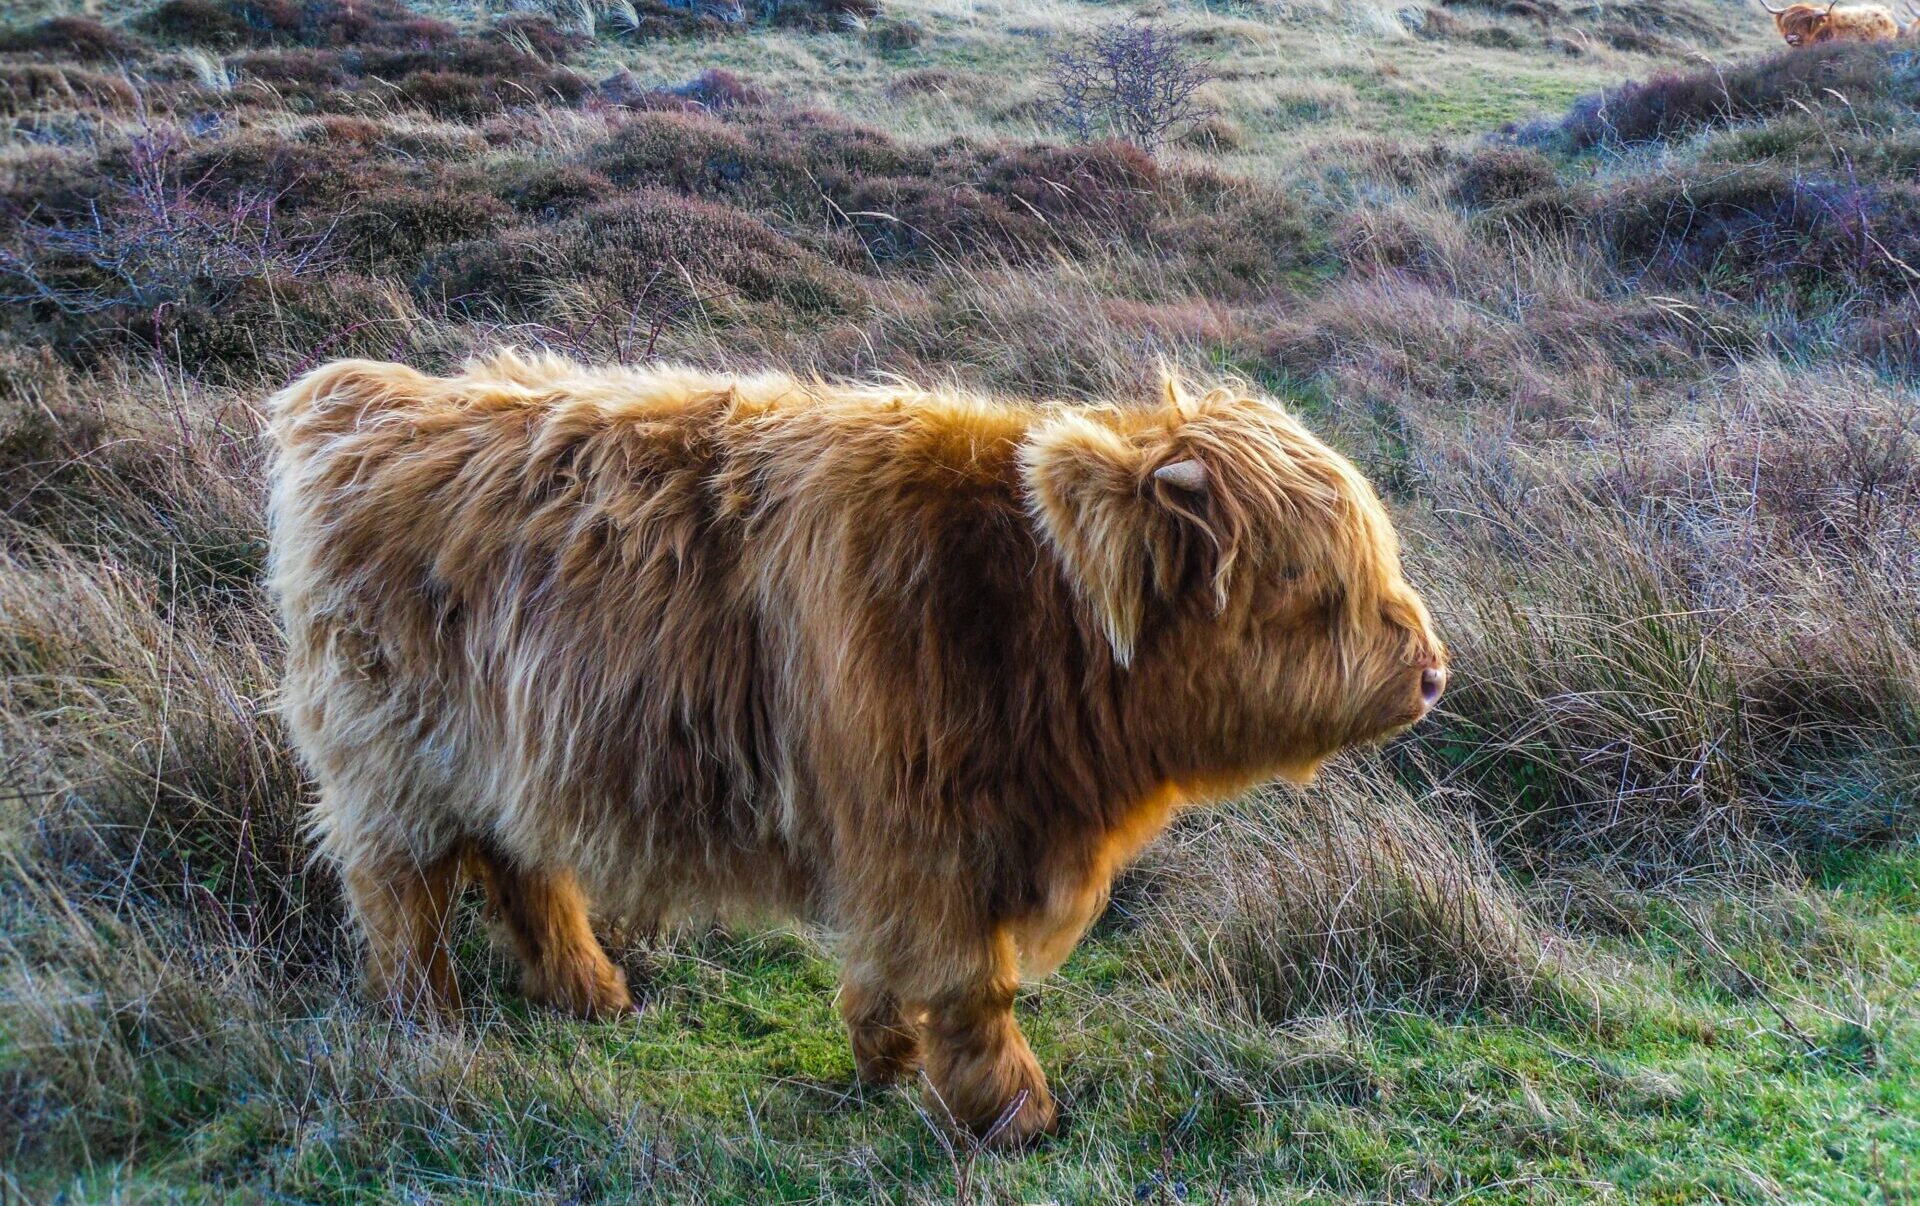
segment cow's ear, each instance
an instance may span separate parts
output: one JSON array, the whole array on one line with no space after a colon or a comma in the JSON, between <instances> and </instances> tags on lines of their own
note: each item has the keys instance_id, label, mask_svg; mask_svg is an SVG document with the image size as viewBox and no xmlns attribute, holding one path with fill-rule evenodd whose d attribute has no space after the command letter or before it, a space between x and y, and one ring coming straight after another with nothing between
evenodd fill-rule
<instances>
[{"instance_id":1,"label":"cow's ear","mask_svg":"<svg viewBox=\"0 0 1920 1206\"><path fill-rule=\"evenodd\" d=\"M1198 461L1178 460L1156 466L1154 456L1119 433L1084 416L1065 413L1036 428L1021 449L1029 510L1040 533L1060 560L1076 594L1098 622L1119 665L1130 665L1153 597L1173 594L1181 578L1186 546L1181 529L1194 510L1204 505L1208 482L1205 469Z\"/></svg>"},{"instance_id":2,"label":"cow's ear","mask_svg":"<svg viewBox=\"0 0 1920 1206\"><path fill-rule=\"evenodd\" d=\"M1146 470L1144 453L1116 431L1081 416L1063 414L1033 431L1021 450L1028 508L1042 537L1059 558L1075 594L1093 615L1110 644L1115 661L1124 666L1131 662L1147 607L1150 575L1151 516L1140 486Z\"/></svg>"}]
</instances>

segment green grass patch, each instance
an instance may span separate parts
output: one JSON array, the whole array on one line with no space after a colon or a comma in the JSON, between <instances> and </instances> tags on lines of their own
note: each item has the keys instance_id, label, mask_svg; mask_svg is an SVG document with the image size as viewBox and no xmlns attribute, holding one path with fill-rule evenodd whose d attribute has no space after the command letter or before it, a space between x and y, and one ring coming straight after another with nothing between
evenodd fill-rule
<instances>
[{"instance_id":1,"label":"green grass patch","mask_svg":"<svg viewBox=\"0 0 1920 1206\"><path fill-rule=\"evenodd\" d=\"M1386 78L1376 71L1356 68L1336 74L1350 84L1372 117L1365 124L1398 134L1433 137L1468 134L1497 128L1506 123L1564 110L1574 99L1594 89L1595 83L1575 73L1541 70L1515 55L1515 62L1497 67L1458 65L1443 72L1436 68L1432 83Z\"/></svg>"},{"instance_id":2,"label":"green grass patch","mask_svg":"<svg viewBox=\"0 0 1920 1206\"><path fill-rule=\"evenodd\" d=\"M477 1202L527 1194L589 1200L785 1201L1190 1201L1467 1200L1493 1202L1900 1201L1920 1189L1920 1079L1912 1001L1920 973L1919 854L1847 852L1823 860L1805 889L1644 898L1638 935L1588 945L1574 1007L1518 1015L1367 1010L1273 1026L1212 1014L1178 985L1151 981L1126 930L1108 929L1074 956L1061 976L1024 994L1020 1016L1068 1111L1064 1134L1024 1156L997 1158L955 1153L909 1089L859 1090L833 1005L834 964L812 939L785 932L690 939L629 956L647 1008L632 1020L587 1026L525 1008L503 983L499 958L472 987L486 1015L445 1077L384 1098L325 1083L311 1045L327 1031L377 1026L356 1014L263 1023L284 1046L285 1074L247 1090L215 1068L188 1084L164 1063L131 1085L143 1117L199 1119L189 1127L147 1131L134 1157L55 1146L12 1165L30 1197L65 1188L77 1198L182 1194L187 1200L274 1193L305 1202L423 1194ZM13 1049L0 1068L33 1057Z\"/></svg>"}]
</instances>

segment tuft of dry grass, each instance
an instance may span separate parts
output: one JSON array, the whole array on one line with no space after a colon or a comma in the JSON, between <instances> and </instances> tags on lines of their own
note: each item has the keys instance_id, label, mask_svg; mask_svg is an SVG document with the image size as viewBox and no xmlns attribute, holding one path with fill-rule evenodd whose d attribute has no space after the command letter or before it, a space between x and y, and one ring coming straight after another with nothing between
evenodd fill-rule
<instances>
[{"instance_id":1,"label":"tuft of dry grass","mask_svg":"<svg viewBox=\"0 0 1920 1206\"><path fill-rule=\"evenodd\" d=\"M1521 1009L1559 995L1559 980L1574 973L1550 934L1505 882L1491 850L1442 798L1419 799L1379 760L1357 756L1328 771L1309 792L1272 789L1190 823L1161 845L1140 873L1151 885L1143 910L1154 970L1227 1017L1266 1024L1388 1005L1446 1010L1495 1007Z\"/></svg>"}]
</instances>

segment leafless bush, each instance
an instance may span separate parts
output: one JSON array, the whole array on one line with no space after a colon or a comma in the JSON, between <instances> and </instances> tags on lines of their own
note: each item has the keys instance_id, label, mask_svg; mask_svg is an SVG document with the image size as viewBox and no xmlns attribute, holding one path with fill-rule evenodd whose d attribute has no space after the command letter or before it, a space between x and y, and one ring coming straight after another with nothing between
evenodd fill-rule
<instances>
[{"instance_id":1,"label":"leafless bush","mask_svg":"<svg viewBox=\"0 0 1920 1206\"><path fill-rule=\"evenodd\" d=\"M278 218L274 193L251 191L216 198L210 186L211 174L187 179L181 169L189 144L178 132L151 127L131 140L126 151L127 173L105 199L89 202L84 213L26 218L9 244L0 247L0 304L43 304L71 316L123 309L147 310L182 299L190 289L202 289L209 304L218 304L223 293L252 278L297 278L326 269L331 229L290 232Z\"/></svg>"},{"instance_id":2,"label":"leafless bush","mask_svg":"<svg viewBox=\"0 0 1920 1206\"><path fill-rule=\"evenodd\" d=\"M1102 28L1080 44L1061 50L1052 58L1047 85L1057 121L1080 140L1117 137L1152 153L1216 115L1200 97L1200 91L1214 76L1181 46L1178 31L1141 19Z\"/></svg>"}]
</instances>

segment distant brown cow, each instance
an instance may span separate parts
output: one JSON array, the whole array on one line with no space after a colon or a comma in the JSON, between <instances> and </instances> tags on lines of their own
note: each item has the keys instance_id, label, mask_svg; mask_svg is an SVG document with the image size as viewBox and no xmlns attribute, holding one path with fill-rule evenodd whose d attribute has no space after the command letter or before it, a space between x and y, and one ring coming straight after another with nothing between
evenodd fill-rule
<instances>
[{"instance_id":1,"label":"distant brown cow","mask_svg":"<svg viewBox=\"0 0 1920 1206\"><path fill-rule=\"evenodd\" d=\"M531 997L584 1016L630 1010L628 986L588 928L588 909L645 923L697 914L803 915L843 934L842 1009L862 1078L882 1082L924 1065L942 1111L1006 1144L1052 1126L1055 1105L1011 1011L1018 979L1056 967L1103 905L1112 876L1183 807L1277 777L1306 781L1330 754L1414 723L1445 685L1445 655L1420 598L1403 580L1394 529L1364 478L1275 403L1220 389L1192 399L1172 386L1159 408L1071 407L666 368L598 370L506 353L443 380L387 363L339 362L308 375L273 400L272 583L290 642L284 708L320 791L313 824L366 936L374 991L402 1007L459 1008L444 930L464 868L485 882L523 962Z\"/></svg>"},{"instance_id":2,"label":"distant brown cow","mask_svg":"<svg viewBox=\"0 0 1920 1206\"><path fill-rule=\"evenodd\" d=\"M1901 28L1890 10L1880 5L1851 5L1841 8L1836 0L1823 9L1816 5L1798 3L1777 10L1762 0L1762 4L1772 16L1777 30L1789 46L1797 48L1839 41L1875 42L1899 39Z\"/></svg>"}]
</instances>

